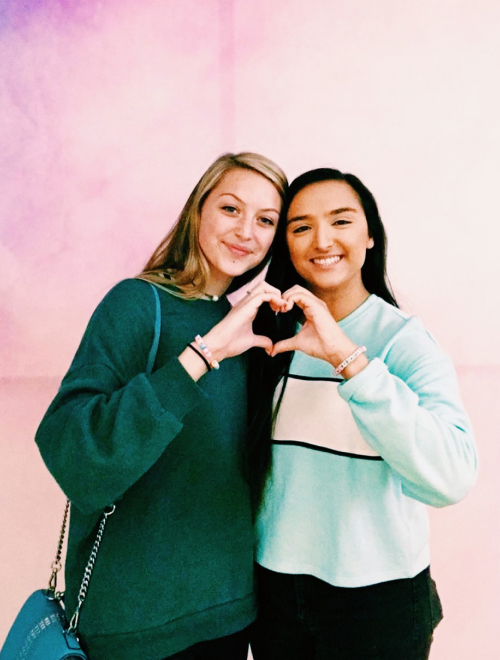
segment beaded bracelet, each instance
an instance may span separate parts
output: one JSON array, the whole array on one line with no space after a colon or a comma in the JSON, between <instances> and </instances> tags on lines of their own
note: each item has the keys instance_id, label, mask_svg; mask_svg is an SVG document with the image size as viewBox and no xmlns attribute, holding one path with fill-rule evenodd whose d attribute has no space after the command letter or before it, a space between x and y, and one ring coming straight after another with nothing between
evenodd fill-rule
<instances>
[{"instance_id":1,"label":"beaded bracelet","mask_svg":"<svg viewBox=\"0 0 500 660\"><path fill-rule=\"evenodd\" d=\"M189 343L185 346L193 351L198 355L198 357L202 359L206 365L208 371L212 371L212 366L211 368L210 364L203 354L199 351L190 343Z\"/></svg>"},{"instance_id":2,"label":"beaded bracelet","mask_svg":"<svg viewBox=\"0 0 500 660\"><path fill-rule=\"evenodd\" d=\"M334 370L334 375L338 375L352 362L358 357L362 354L366 352L367 348L366 346L359 347L349 356Z\"/></svg>"},{"instance_id":3,"label":"beaded bracelet","mask_svg":"<svg viewBox=\"0 0 500 660\"><path fill-rule=\"evenodd\" d=\"M220 367L219 362L214 358L212 353L208 347L204 342L201 336L198 334L195 338L195 340L198 345L203 352L206 357L209 364L212 369L218 370Z\"/></svg>"}]
</instances>

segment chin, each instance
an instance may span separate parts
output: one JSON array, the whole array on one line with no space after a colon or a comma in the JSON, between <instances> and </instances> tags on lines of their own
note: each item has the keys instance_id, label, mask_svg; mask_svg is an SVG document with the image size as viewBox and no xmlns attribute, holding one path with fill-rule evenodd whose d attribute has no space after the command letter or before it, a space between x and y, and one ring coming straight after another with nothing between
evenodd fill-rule
<instances>
[{"instance_id":1,"label":"chin","mask_svg":"<svg viewBox=\"0 0 500 660\"><path fill-rule=\"evenodd\" d=\"M324 277L318 277L317 273L314 277L309 277L310 274L302 275L299 273L309 287L317 289L328 289L334 287L338 287L341 283L338 277L333 277L330 275L325 273Z\"/></svg>"},{"instance_id":2,"label":"chin","mask_svg":"<svg viewBox=\"0 0 500 660\"><path fill-rule=\"evenodd\" d=\"M262 262L260 261L254 262L253 260L250 264L250 262L238 264L232 264L225 269L226 273L227 273L228 277L236 277L242 275L252 269L258 266Z\"/></svg>"}]
</instances>

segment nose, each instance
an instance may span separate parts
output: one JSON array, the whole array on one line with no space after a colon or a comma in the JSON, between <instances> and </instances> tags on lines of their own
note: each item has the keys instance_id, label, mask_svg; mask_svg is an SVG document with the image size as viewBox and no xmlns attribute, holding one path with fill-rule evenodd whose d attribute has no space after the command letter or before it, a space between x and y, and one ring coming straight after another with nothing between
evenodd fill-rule
<instances>
[{"instance_id":1,"label":"nose","mask_svg":"<svg viewBox=\"0 0 500 660\"><path fill-rule=\"evenodd\" d=\"M325 250L330 249L334 242L334 233L329 223L320 223L316 228L314 234L314 247L320 250Z\"/></svg>"},{"instance_id":2,"label":"nose","mask_svg":"<svg viewBox=\"0 0 500 660\"><path fill-rule=\"evenodd\" d=\"M248 213L243 213L236 224L235 233L238 239L247 241L251 239L253 235L253 229L254 225L252 216Z\"/></svg>"}]
</instances>

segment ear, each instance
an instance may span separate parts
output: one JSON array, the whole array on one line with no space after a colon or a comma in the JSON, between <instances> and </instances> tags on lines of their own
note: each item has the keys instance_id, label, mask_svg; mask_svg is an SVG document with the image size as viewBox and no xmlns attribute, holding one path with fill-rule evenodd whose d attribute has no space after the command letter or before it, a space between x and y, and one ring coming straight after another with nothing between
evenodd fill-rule
<instances>
[{"instance_id":1,"label":"ear","mask_svg":"<svg viewBox=\"0 0 500 660\"><path fill-rule=\"evenodd\" d=\"M374 247L374 239L371 237L370 237L367 243L367 249L370 249Z\"/></svg>"}]
</instances>

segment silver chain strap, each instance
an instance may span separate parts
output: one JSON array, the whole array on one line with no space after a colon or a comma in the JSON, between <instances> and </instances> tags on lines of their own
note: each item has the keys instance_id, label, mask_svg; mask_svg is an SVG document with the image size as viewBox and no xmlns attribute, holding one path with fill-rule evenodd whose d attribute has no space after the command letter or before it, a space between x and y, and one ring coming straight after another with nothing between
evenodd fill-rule
<instances>
[{"instance_id":1,"label":"silver chain strap","mask_svg":"<svg viewBox=\"0 0 500 660\"><path fill-rule=\"evenodd\" d=\"M82 580L78 597L78 603L75 611L70 621L68 632L71 633L76 633L80 615L81 608L87 595L87 592L97 556L108 517L115 512L115 505L112 505L109 509L104 511L92 550L84 572L84 576Z\"/></svg>"},{"instance_id":2,"label":"silver chain strap","mask_svg":"<svg viewBox=\"0 0 500 660\"><path fill-rule=\"evenodd\" d=\"M84 571L84 576L79 591L77 607L70 621L68 632L72 633L76 633L82 605L86 597L90 581L108 517L114 513L116 506L112 505L103 512L103 516L100 522L95 541L88 561ZM57 575L62 567L61 558L66 529L70 503L69 498L66 503L60 535L55 559L51 566L52 570L52 574L49 583L49 590L54 598L59 600L63 597L63 593L56 592L57 582Z\"/></svg>"},{"instance_id":3,"label":"silver chain strap","mask_svg":"<svg viewBox=\"0 0 500 660\"><path fill-rule=\"evenodd\" d=\"M57 598L59 594L56 594L57 582L57 575L62 567L61 559L64 540L66 530L67 520L70 505L70 501L67 499L63 519L56 555L56 557L51 566L52 572L49 582L48 590Z\"/></svg>"}]
</instances>

